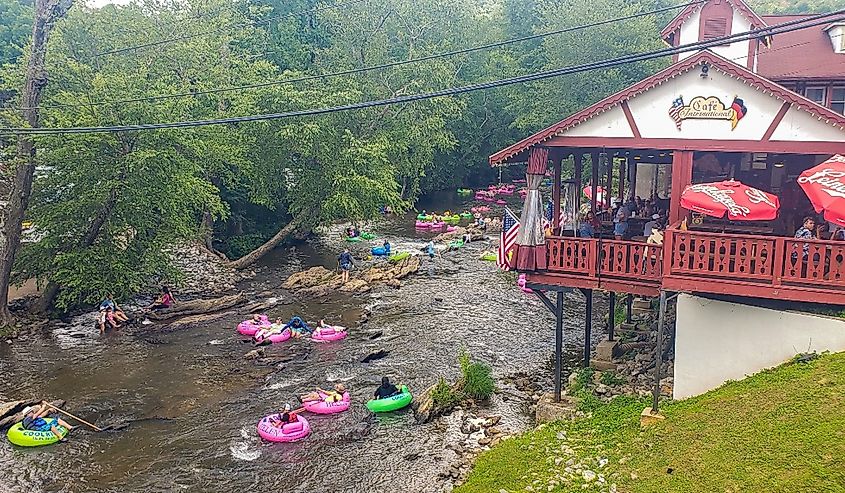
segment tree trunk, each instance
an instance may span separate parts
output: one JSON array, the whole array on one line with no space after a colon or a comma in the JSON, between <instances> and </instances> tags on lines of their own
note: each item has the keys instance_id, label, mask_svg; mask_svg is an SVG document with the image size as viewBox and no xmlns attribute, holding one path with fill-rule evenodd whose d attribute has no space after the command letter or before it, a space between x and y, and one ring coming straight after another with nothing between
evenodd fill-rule
<instances>
[{"instance_id":1,"label":"tree trunk","mask_svg":"<svg viewBox=\"0 0 845 493\"><path fill-rule=\"evenodd\" d=\"M21 162L17 163L8 204L3 214L3 222L2 226L3 242L0 252L0 325L8 326L14 321L8 309L8 293L12 269L21 240L21 226L31 194L33 178L36 162L35 147L31 136L21 135L18 139L17 153ZM39 127L39 118L38 109L44 89L48 81L47 73L44 65L47 42L54 23L66 15L72 4L72 0L36 0L31 45L31 50L21 96L21 105L24 118L30 127L35 128Z\"/></svg>"},{"instance_id":2,"label":"tree trunk","mask_svg":"<svg viewBox=\"0 0 845 493\"><path fill-rule=\"evenodd\" d=\"M228 260L228 258L222 253L216 250L213 245L213 229L214 223L212 215L207 211L203 213L201 229L202 232L203 244L207 251L224 260Z\"/></svg>"},{"instance_id":3,"label":"tree trunk","mask_svg":"<svg viewBox=\"0 0 845 493\"><path fill-rule=\"evenodd\" d=\"M248 254L236 260L231 262L230 266L236 269L243 269L251 265L268 253L288 237L297 231L297 229L307 221L312 219L319 209L316 206L312 208L304 211L294 218L269 240Z\"/></svg>"},{"instance_id":4,"label":"tree trunk","mask_svg":"<svg viewBox=\"0 0 845 493\"><path fill-rule=\"evenodd\" d=\"M105 224L118 200L120 190L122 185L118 185L111 190L108 198L97 214L90 223L87 231L80 244L81 248L90 248L99 236L103 225ZM46 313L52 308L55 300L60 290L60 286L53 281L49 281L36 306L36 310L41 313ZM125 183L125 172L120 177L120 184Z\"/></svg>"},{"instance_id":5,"label":"tree trunk","mask_svg":"<svg viewBox=\"0 0 845 493\"><path fill-rule=\"evenodd\" d=\"M247 303L249 299L243 292L235 295L224 296L219 298L194 300L185 302L178 302L173 307L148 313L147 317L152 320L160 321L180 317L211 313L227 309Z\"/></svg>"}]
</instances>

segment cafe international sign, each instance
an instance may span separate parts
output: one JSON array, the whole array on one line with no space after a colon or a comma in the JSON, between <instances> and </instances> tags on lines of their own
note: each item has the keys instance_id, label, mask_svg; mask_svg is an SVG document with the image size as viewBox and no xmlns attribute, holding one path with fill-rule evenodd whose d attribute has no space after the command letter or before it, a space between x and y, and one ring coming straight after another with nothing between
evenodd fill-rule
<instances>
[{"instance_id":1,"label":"cafe international sign","mask_svg":"<svg viewBox=\"0 0 845 493\"><path fill-rule=\"evenodd\" d=\"M669 111L669 115L675 123L678 130L682 130L682 124L684 120L692 119L713 120L726 120L731 122L731 130L735 129L739 121L746 115L747 111L743 100L735 96L730 106L726 105L722 100L715 96L696 96L691 99L687 105L684 102L683 96L678 96L673 102Z\"/></svg>"}]
</instances>

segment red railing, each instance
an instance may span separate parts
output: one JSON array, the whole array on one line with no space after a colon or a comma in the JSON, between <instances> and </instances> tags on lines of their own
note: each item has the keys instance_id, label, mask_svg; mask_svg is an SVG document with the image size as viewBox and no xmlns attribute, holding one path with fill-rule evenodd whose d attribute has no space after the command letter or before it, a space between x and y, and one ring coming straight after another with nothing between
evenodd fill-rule
<instances>
[{"instance_id":1,"label":"red railing","mask_svg":"<svg viewBox=\"0 0 845 493\"><path fill-rule=\"evenodd\" d=\"M770 279L773 274L775 239L755 236L686 231L672 231L673 239L669 267L672 274L746 279Z\"/></svg>"},{"instance_id":2,"label":"red railing","mask_svg":"<svg viewBox=\"0 0 845 493\"><path fill-rule=\"evenodd\" d=\"M598 283L602 278L629 279L660 284L662 265L662 246L638 242L607 240L600 240L591 238L551 237L546 239L549 253L548 264L548 271L574 276L595 278Z\"/></svg>"},{"instance_id":3,"label":"red railing","mask_svg":"<svg viewBox=\"0 0 845 493\"><path fill-rule=\"evenodd\" d=\"M845 297L845 242L810 240L806 241L793 238L687 231L671 228L666 231L663 247L639 242L566 237L548 237L548 272L558 275L560 284L603 289L626 289L632 285L688 292L715 293L843 304Z\"/></svg>"},{"instance_id":4,"label":"red railing","mask_svg":"<svg viewBox=\"0 0 845 493\"><path fill-rule=\"evenodd\" d=\"M636 242L612 240L595 241L600 245L599 266L601 275L609 277L621 277L639 280L659 282L662 276L662 246Z\"/></svg>"}]
</instances>

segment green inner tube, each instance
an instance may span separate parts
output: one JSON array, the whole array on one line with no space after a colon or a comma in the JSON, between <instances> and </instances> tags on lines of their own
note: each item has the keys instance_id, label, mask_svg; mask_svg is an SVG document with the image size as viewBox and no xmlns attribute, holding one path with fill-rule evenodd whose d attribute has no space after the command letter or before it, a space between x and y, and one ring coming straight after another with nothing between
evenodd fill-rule
<instances>
[{"instance_id":1,"label":"green inner tube","mask_svg":"<svg viewBox=\"0 0 845 493\"><path fill-rule=\"evenodd\" d=\"M457 191L460 194L470 194L474 191L472 189L460 188L458 188Z\"/></svg>"},{"instance_id":2,"label":"green inner tube","mask_svg":"<svg viewBox=\"0 0 845 493\"><path fill-rule=\"evenodd\" d=\"M460 218L467 219L471 219L473 218L473 214L471 213L461 213L460 216Z\"/></svg>"},{"instance_id":3,"label":"green inner tube","mask_svg":"<svg viewBox=\"0 0 845 493\"><path fill-rule=\"evenodd\" d=\"M19 446L32 447L53 444L60 440L50 431L36 431L24 429L21 422L18 422L9 429L7 433L7 437L11 443ZM57 425L57 428L63 437L67 435L68 430L61 426ZM57 421L55 418L44 418L48 423L53 424Z\"/></svg>"},{"instance_id":4,"label":"green inner tube","mask_svg":"<svg viewBox=\"0 0 845 493\"><path fill-rule=\"evenodd\" d=\"M362 238L360 236L356 237L352 237L348 236L345 238L347 242L358 242L362 241Z\"/></svg>"},{"instance_id":5,"label":"green inner tube","mask_svg":"<svg viewBox=\"0 0 845 493\"><path fill-rule=\"evenodd\" d=\"M375 399L369 400L366 404L367 408L374 413L395 411L396 410L401 409L409 405L413 399L413 397L406 385L402 385L400 388L401 393L394 395L394 396L382 399Z\"/></svg>"},{"instance_id":6,"label":"green inner tube","mask_svg":"<svg viewBox=\"0 0 845 493\"><path fill-rule=\"evenodd\" d=\"M367 240L371 240L376 238L376 235L373 233L368 232L364 232L360 234L360 236L361 238Z\"/></svg>"},{"instance_id":7,"label":"green inner tube","mask_svg":"<svg viewBox=\"0 0 845 493\"><path fill-rule=\"evenodd\" d=\"M388 258L390 262L398 262L407 258L410 256L410 252L400 252L392 255Z\"/></svg>"},{"instance_id":8,"label":"green inner tube","mask_svg":"<svg viewBox=\"0 0 845 493\"><path fill-rule=\"evenodd\" d=\"M480 257L481 260L488 261L496 261L497 259L497 255L493 253L486 253Z\"/></svg>"},{"instance_id":9,"label":"green inner tube","mask_svg":"<svg viewBox=\"0 0 845 493\"><path fill-rule=\"evenodd\" d=\"M464 241L462 240L455 240L451 242L447 245L451 248L460 248L464 246Z\"/></svg>"}]
</instances>

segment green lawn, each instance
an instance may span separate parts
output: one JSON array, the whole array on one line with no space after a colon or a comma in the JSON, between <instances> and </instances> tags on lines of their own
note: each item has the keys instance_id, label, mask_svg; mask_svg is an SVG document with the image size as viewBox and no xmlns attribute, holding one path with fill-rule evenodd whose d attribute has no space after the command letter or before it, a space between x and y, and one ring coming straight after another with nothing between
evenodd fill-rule
<instances>
[{"instance_id":1,"label":"green lawn","mask_svg":"<svg viewBox=\"0 0 845 493\"><path fill-rule=\"evenodd\" d=\"M552 424L505 441L480 456L466 483L455 489L456 493L547 491L583 491L584 469L597 473L595 478L587 472L592 491L647 492L754 492L845 492L845 353L822 356L808 363L791 363L685 401L667 403L661 408L667 420L643 431L639 426L639 414L648 402L630 398L618 398L610 403L595 405L590 416L571 422Z\"/></svg>"}]
</instances>

